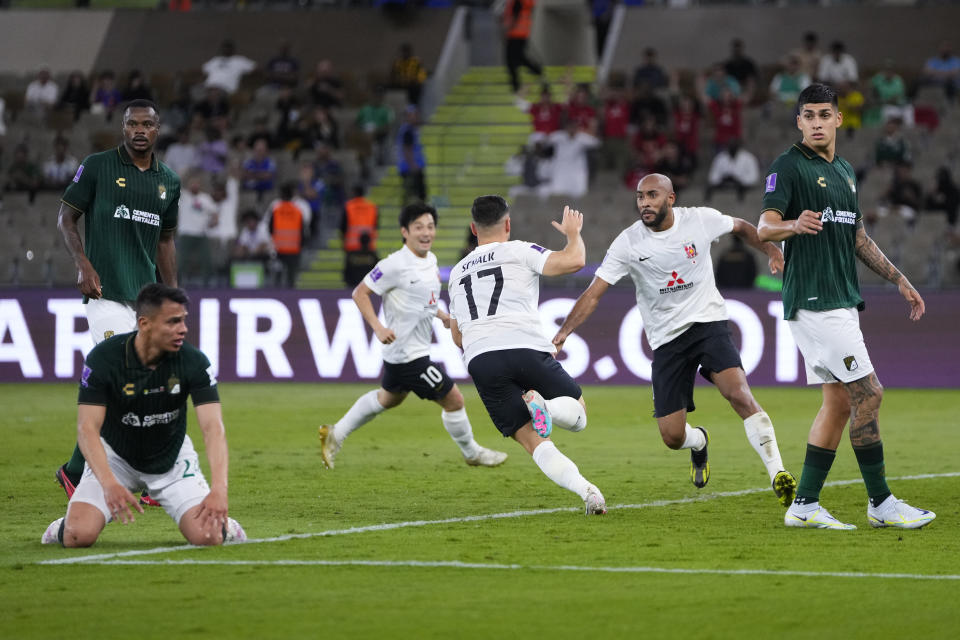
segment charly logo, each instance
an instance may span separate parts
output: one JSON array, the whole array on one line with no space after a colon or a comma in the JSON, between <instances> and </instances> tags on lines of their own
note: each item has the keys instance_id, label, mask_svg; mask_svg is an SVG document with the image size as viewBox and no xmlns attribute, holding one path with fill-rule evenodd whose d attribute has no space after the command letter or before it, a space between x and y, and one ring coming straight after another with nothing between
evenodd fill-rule
<instances>
[{"instance_id":1,"label":"charly logo","mask_svg":"<svg viewBox=\"0 0 960 640\"><path fill-rule=\"evenodd\" d=\"M122 204L117 207L115 211L114 218L130 219L131 215L129 210L127 206Z\"/></svg>"},{"instance_id":2,"label":"charly logo","mask_svg":"<svg viewBox=\"0 0 960 640\"><path fill-rule=\"evenodd\" d=\"M117 178L115 182L116 182L117 186L121 188L125 188L126 186L126 182L125 178L121 177Z\"/></svg>"},{"instance_id":3,"label":"charly logo","mask_svg":"<svg viewBox=\"0 0 960 640\"><path fill-rule=\"evenodd\" d=\"M127 396L131 396L135 395L135 383L126 383L122 389L123 393Z\"/></svg>"},{"instance_id":4,"label":"charly logo","mask_svg":"<svg viewBox=\"0 0 960 640\"><path fill-rule=\"evenodd\" d=\"M823 176L819 176L821 177L818 177L817 184L823 188L827 187L825 179Z\"/></svg>"}]
</instances>

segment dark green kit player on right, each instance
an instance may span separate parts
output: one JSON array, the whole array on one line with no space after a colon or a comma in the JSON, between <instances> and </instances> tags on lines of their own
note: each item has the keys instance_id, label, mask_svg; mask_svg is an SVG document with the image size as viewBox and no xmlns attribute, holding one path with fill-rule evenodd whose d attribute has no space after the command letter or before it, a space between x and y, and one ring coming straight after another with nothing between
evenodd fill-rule
<instances>
[{"instance_id":1,"label":"dark green kit player on right","mask_svg":"<svg viewBox=\"0 0 960 640\"><path fill-rule=\"evenodd\" d=\"M122 122L123 143L119 147L88 156L65 191L59 213L58 227L77 270L77 288L83 294L90 333L95 345L116 334L131 332L137 327L134 302L143 285L155 282L157 271L165 285L176 287L177 277L174 239L178 217L180 180L177 174L158 160L153 151L158 135L160 120L156 105L148 100L133 100L125 107ZM84 470L84 458L77 446L71 459L57 470L56 478L70 498ZM78 221L83 215L85 223L84 239L79 236Z\"/></svg>"},{"instance_id":2,"label":"dark green kit player on right","mask_svg":"<svg viewBox=\"0 0 960 640\"><path fill-rule=\"evenodd\" d=\"M820 493L831 467L846 424L850 423L849 435L868 495L867 520L874 527L920 528L935 519L935 514L897 499L887 486L882 442L879 435L878 419L883 390L869 357L860 328L858 313L864 307L856 271L857 259L895 285L910 305L910 320L918 321L924 312L924 303L918 292L866 234L858 204L856 177L850 164L836 154L836 131L842 120L835 89L815 83L802 91L798 100L797 125L804 138L776 159L767 175L758 235L762 241L783 241L785 262L783 291L784 317L804 358L808 384L822 384L823 402L810 430L802 474L795 500L784 515L786 526L846 530L857 528L836 519L819 502Z\"/></svg>"}]
</instances>

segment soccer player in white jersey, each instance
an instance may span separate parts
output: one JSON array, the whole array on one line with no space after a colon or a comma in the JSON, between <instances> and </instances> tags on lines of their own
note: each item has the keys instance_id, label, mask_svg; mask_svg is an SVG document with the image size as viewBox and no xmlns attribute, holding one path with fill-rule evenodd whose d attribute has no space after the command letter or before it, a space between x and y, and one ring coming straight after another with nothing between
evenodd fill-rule
<instances>
[{"instance_id":1,"label":"soccer player in white jersey","mask_svg":"<svg viewBox=\"0 0 960 640\"><path fill-rule=\"evenodd\" d=\"M380 261L354 290L352 296L363 317L383 344L384 374L380 388L362 395L336 424L320 426L321 454L325 465L332 470L335 456L350 433L371 420L380 413L401 404L412 390L420 398L436 401L442 408L441 422L460 449L467 465L496 467L506 460L508 454L483 447L474 440L461 392L445 371L429 359L434 317L438 317L449 328L449 316L438 307L441 284L436 257L430 250L436 234L437 213L434 207L417 202L402 209L399 219L404 246ZM371 294L382 296L385 324L381 323L371 301Z\"/></svg>"},{"instance_id":2,"label":"soccer player in white jersey","mask_svg":"<svg viewBox=\"0 0 960 640\"><path fill-rule=\"evenodd\" d=\"M636 197L640 220L619 234L610 247L591 284L579 298L552 342L560 350L568 336L592 314L605 291L626 275L633 280L647 338L654 351L652 378L655 414L662 439L670 449L691 449L691 481L700 489L709 482L708 433L704 427L693 427L686 422L688 412L694 411L693 392L698 366L702 376L714 384L743 421L748 440L763 462L778 500L785 507L789 506L796 492L796 479L784 469L771 420L756 401L748 385L739 354L731 339L725 303L716 287L709 247L717 237L731 232L768 256L772 274L783 269L783 254L775 244L760 241L755 226L739 218L730 217L707 207L673 207L676 198L670 179L660 174L649 174L638 182Z\"/></svg>"},{"instance_id":3,"label":"soccer player in white jersey","mask_svg":"<svg viewBox=\"0 0 960 640\"><path fill-rule=\"evenodd\" d=\"M555 359L553 346L542 332L538 313L539 277L571 274L582 268L585 262L585 248L581 237L582 215L566 206L560 224L553 220L552 225L567 237L567 245L562 251L551 251L530 242L511 241L509 207L501 196L490 195L477 198L473 203L471 229L478 239L478 246L452 269L449 282L452 335L455 343L463 349L465 361L481 398L494 424L504 437L512 437L527 451L544 474L560 486L577 494L583 500L588 516L606 513L605 501L599 490L581 475L576 465L559 450L549 438L553 423L575 432L586 427L586 415L580 388Z\"/></svg>"}]
</instances>

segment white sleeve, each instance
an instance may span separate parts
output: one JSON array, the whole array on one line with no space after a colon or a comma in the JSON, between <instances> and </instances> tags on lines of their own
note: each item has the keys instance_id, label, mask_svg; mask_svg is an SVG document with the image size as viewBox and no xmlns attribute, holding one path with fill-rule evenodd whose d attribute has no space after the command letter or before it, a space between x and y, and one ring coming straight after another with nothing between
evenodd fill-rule
<instances>
[{"instance_id":1,"label":"white sleeve","mask_svg":"<svg viewBox=\"0 0 960 640\"><path fill-rule=\"evenodd\" d=\"M697 211L699 219L702 225L704 230L711 242L720 236L732 232L734 224L734 220L732 216L725 215L715 209L707 207L700 207Z\"/></svg>"},{"instance_id":2,"label":"white sleeve","mask_svg":"<svg viewBox=\"0 0 960 640\"><path fill-rule=\"evenodd\" d=\"M628 249L628 244L625 236L622 232L614 241L608 249L600 267L596 271L595 275L609 284L613 285L629 273L628 267L630 260Z\"/></svg>"},{"instance_id":3,"label":"white sleeve","mask_svg":"<svg viewBox=\"0 0 960 640\"><path fill-rule=\"evenodd\" d=\"M381 296L396 287L398 277L400 276L400 270L396 264L388 257L378 262L375 266L364 278L363 282L375 293Z\"/></svg>"},{"instance_id":4,"label":"white sleeve","mask_svg":"<svg viewBox=\"0 0 960 640\"><path fill-rule=\"evenodd\" d=\"M529 268L537 273L542 275L545 263L552 251L533 243L525 242L518 242L511 248L519 261Z\"/></svg>"}]
</instances>

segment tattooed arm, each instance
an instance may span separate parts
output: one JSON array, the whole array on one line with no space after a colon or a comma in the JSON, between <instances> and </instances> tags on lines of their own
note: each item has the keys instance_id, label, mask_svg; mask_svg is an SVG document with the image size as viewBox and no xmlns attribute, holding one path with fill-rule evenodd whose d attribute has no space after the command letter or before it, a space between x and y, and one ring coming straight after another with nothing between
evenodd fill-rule
<instances>
[{"instance_id":1,"label":"tattooed arm","mask_svg":"<svg viewBox=\"0 0 960 640\"><path fill-rule=\"evenodd\" d=\"M897 285L901 294L911 306L910 319L914 321L919 320L926 309L922 298L906 277L893 265L876 244L866 233L862 220L857 222L855 248L856 256L870 269L887 280Z\"/></svg>"}]
</instances>

